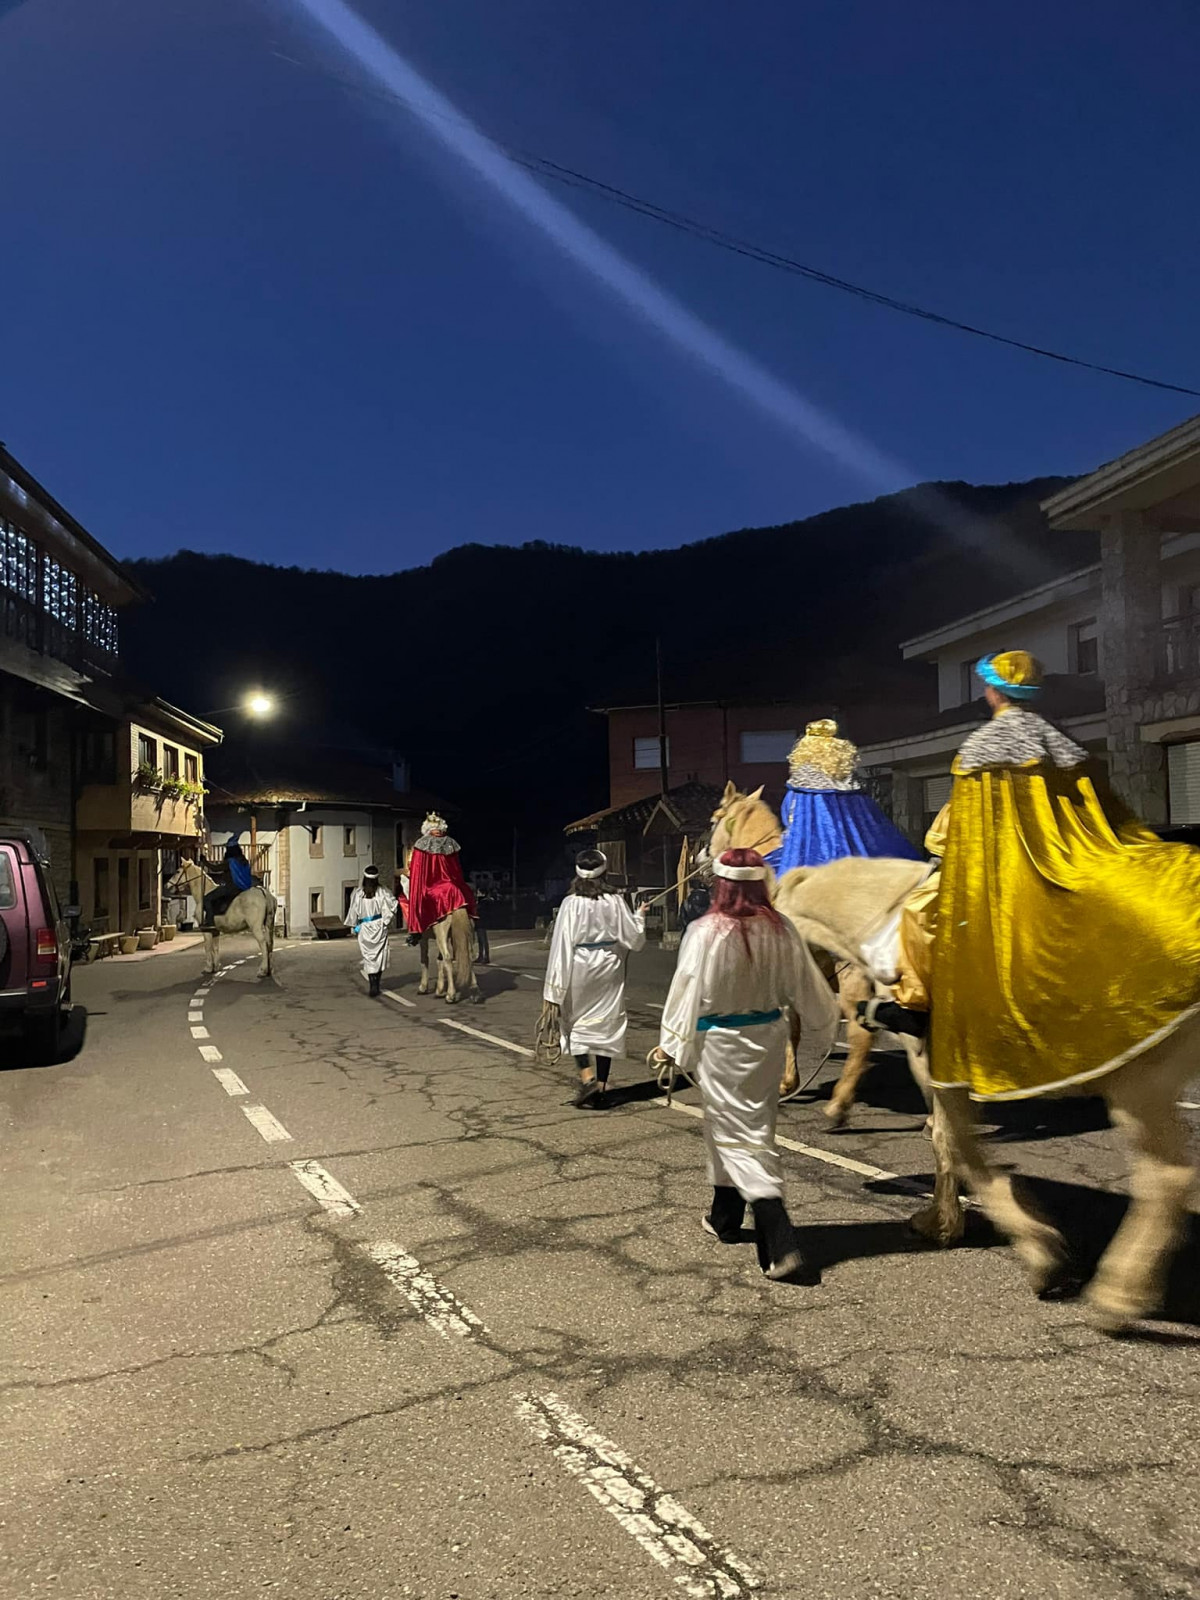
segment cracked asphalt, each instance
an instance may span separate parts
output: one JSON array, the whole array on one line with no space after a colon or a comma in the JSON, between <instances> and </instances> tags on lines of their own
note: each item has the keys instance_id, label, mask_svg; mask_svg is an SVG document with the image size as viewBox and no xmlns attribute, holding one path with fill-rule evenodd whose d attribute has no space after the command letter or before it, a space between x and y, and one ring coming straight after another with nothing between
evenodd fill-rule
<instances>
[{"instance_id":1,"label":"cracked asphalt","mask_svg":"<svg viewBox=\"0 0 1200 1600\"><path fill-rule=\"evenodd\" d=\"M791 1209L822 1269L819 1287L774 1286L756 1272L753 1247L720 1247L697 1226L706 1195L699 1121L659 1104L639 1060L654 1038L671 959L653 949L631 962L631 1060L617 1065L618 1103L600 1114L570 1108L571 1075L444 1025L447 1019L531 1046L545 952L497 932L480 1008L417 999L415 953L396 940L386 986L415 1005L366 999L349 943L283 945L273 983L241 964L215 982L202 1005L210 1045L249 1093L226 1093L189 1030L199 952L82 968L75 979L87 1033L72 1058L46 1068L7 1058L0 1082L4 1130L1 1594L14 1600L166 1600L281 1592L297 1600L506 1600L510 1597L761 1593L780 1597L1180 1597L1200 1594L1200 1236L1196 1222L1176 1264L1162 1317L1119 1343L1092 1330L1079 1303L1033 1300L1013 1257L974 1216L964 1247L943 1254L914 1247L903 1226L931 1162L920 1103L897 1061L877 1064L848 1131L830 1133L820 1112L833 1070L781 1114L780 1132L810 1150L865 1162L910 1182L871 1179L801 1152L785 1152ZM1009 1108L989 1138L994 1157L1026 1175L1089 1269L1122 1214L1125 1157L1094 1101ZM387 1243L416 1261L434 1289L481 1320L467 1338L442 1333L367 1251ZM692 1570L647 1553L679 1505L733 1561ZM600 1444L532 1432L519 1408L526 1395L584 1422ZM360 1208L334 1216L298 1183L289 1161L315 1160ZM291 1138L268 1143L241 1109L264 1105ZM632 1463L622 1479L604 1440ZM641 1522L628 1508L650 1482Z\"/></svg>"}]
</instances>

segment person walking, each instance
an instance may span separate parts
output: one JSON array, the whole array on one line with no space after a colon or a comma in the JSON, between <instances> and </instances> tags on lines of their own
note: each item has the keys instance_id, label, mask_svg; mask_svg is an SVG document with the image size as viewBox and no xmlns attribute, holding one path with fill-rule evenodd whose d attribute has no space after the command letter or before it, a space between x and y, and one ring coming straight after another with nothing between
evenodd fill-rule
<instances>
[{"instance_id":1,"label":"person walking","mask_svg":"<svg viewBox=\"0 0 1200 1600\"><path fill-rule=\"evenodd\" d=\"M712 1203L702 1220L703 1229L724 1243L740 1243L747 1203L752 1209L759 1265L772 1280L814 1278L804 1258L784 1204L782 1164L774 1141L779 1094L789 1039L793 1039L801 1077L825 1058L835 1038L839 1012L832 992L798 933L770 904L767 882L769 869L758 851L738 848L725 851L713 865L712 909L687 929L664 1011L656 1061L673 1061L693 1076L701 1092Z\"/></svg>"},{"instance_id":2,"label":"person walking","mask_svg":"<svg viewBox=\"0 0 1200 1600\"><path fill-rule=\"evenodd\" d=\"M612 1058L624 1056L627 1025L625 982L627 956L645 946L644 908L633 912L607 880L608 861L601 851L587 849L576 857L575 877L555 920L543 993L545 1003L558 1008L562 1050L574 1056L581 1077L573 1103L578 1107L604 1107Z\"/></svg>"},{"instance_id":3,"label":"person walking","mask_svg":"<svg viewBox=\"0 0 1200 1600\"><path fill-rule=\"evenodd\" d=\"M372 865L365 869L361 885L353 891L344 924L351 927L357 936L361 960L361 972L368 982L368 992L371 997L378 997L381 991L381 979L389 958L389 934L398 904L396 897L380 885L378 868Z\"/></svg>"}]
</instances>

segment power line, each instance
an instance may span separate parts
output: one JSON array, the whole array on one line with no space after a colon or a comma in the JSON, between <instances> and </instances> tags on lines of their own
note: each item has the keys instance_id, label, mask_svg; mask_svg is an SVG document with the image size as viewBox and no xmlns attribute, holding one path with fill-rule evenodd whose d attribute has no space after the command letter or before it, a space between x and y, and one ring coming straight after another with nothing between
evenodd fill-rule
<instances>
[{"instance_id":1,"label":"power line","mask_svg":"<svg viewBox=\"0 0 1200 1600\"><path fill-rule=\"evenodd\" d=\"M1085 359L988 329L845 279L637 195L585 173L488 135L489 141L518 164L538 176L593 195L724 250L859 299L870 304L1045 359L1163 391L1200 398L1199 389ZM402 98L370 87L314 63L304 62L276 51L279 60L320 74L359 94L404 106Z\"/></svg>"}]
</instances>

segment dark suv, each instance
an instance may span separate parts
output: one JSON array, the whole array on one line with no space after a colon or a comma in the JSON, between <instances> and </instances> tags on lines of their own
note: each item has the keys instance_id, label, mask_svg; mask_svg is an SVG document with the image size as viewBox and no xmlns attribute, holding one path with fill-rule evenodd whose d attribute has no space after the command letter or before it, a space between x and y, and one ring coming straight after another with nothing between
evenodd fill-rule
<instances>
[{"instance_id":1,"label":"dark suv","mask_svg":"<svg viewBox=\"0 0 1200 1600\"><path fill-rule=\"evenodd\" d=\"M51 1056L57 1051L70 994L71 945L69 927L63 919L46 864L39 857L30 836L19 833L0 833L0 1035L23 1032L40 1056Z\"/></svg>"}]
</instances>

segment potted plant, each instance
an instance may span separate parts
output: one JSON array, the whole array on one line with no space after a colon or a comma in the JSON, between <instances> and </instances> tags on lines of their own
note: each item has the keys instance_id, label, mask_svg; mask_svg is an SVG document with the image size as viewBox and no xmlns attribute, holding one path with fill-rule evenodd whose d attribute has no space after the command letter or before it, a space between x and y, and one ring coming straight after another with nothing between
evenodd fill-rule
<instances>
[{"instance_id":1,"label":"potted plant","mask_svg":"<svg viewBox=\"0 0 1200 1600\"><path fill-rule=\"evenodd\" d=\"M158 931L156 927L140 929L137 936L137 945L142 950L150 950L154 948L158 938Z\"/></svg>"},{"instance_id":2,"label":"potted plant","mask_svg":"<svg viewBox=\"0 0 1200 1600\"><path fill-rule=\"evenodd\" d=\"M175 800L183 795L185 781L178 777L168 775L163 778L160 787L160 791L165 799Z\"/></svg>"},{"instance_id":3,"label":"potted plant","mask_svg":"<svg viewBox=\"0 0 1200 1600\"><path fill-rule=\"evenodd\" d=\"M134 772L134 782L137 787L148 790L157 790L161 788L163 783L163 776L159 768L148 762L140 762Z\"/></svg>"},{"instance_id":4,"label":"potted plant","mask_svg":"<svg viewBox=\"0 0 1200 1600\"><path fill-rule=\"evenodd\" d=\"M177 930L175 924L166 921L160 929L160 937L164 942L168 942L172 940L176 937Z\"/></svg>"},{"instance_id":5,"label":"potted plant","mask_svg":"<svg viewBox=\"0 0 1200 1600\"><path fill-rule=\"evenodd\" d=\"M205 788L203 784L197 781L184 779L181 783L179 792L186 803L190 805L197 804L201 801L205 792Z\"/></svg>"},{"instance_id":6,"label":"potted plant","mask_svg":"<svg viewBox=\"0 0 1200 1600\"><path fill-rule=\"evenodd\" d=\"M137 951L139 943L138 935L135 933L126 933L121 936L121 942L120 946L122 955L132 955Z\"/></svg>"}]
</instances>

